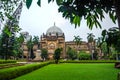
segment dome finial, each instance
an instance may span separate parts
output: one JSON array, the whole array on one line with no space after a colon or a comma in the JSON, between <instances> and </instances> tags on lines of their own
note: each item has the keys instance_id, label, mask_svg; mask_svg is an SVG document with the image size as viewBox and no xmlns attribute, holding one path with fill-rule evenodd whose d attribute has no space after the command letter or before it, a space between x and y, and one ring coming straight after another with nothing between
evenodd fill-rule
<instances>
[{"instance_id":1,"label":"dome finial","mask_svg":"<svg viewBox=\"0 0 120 80\"><path fill-rule=\"evenodd\" d=\"M54 25L55 27L55 23L54 21Z\"/></svg>"}]
</instances>

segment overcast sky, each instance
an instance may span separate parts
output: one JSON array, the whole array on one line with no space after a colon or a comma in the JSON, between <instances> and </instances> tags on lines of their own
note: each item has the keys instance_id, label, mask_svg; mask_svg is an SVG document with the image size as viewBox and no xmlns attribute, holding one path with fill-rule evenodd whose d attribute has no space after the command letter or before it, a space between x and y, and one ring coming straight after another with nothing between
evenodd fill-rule
<instances>
[{"instance_id":1,"label":"overcast sky","mask_svg":"<svg viewBox=\"0 0 120 80\"><path fill-rule=\"evenodd\" d=\"M106 17L101 24L103 28L101 29L97 28L97 30L95 27L91 30L87 27L86 22L87 21L83 20L82 19L81 26L75 29L75 26L70 24L69 20L63 18L61 13L58 13L58 5L57 7L56 3L52 3L48 4L47 0L42 0L41 3L41 7L40 7L35 3L37 3L36 0L34 0L30 8L31 9L27 9L25 5L24 4L23 9L21 15L19 24L22 29L22 31L26 31L30 33L29 34L33 36L33 35L40 36L43 34L41 33L46 33L47 29L54 25L54 21L55 22L57 27L62 28L60 29L64 32L65 36L65 40L68 41L72 41L74 39L74 35L77 36L79 35L83 40L83 41L87 41L86 36L87 38L87 33L93 33L96 37L96 38L100 36L101 35L101 31L104 29L106 29L117 26L117 23L116 25L112 23L112 22L106 14Z\"/></svg>"}]
</instances>

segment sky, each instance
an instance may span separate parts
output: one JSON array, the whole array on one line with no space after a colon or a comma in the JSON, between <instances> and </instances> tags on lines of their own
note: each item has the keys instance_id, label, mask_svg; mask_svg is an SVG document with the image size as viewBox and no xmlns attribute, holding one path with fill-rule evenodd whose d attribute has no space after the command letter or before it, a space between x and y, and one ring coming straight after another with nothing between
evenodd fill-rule
<instances>
[{"instance_id":1,"label":"sky","mask_svg":"<svg viewBox=\"0 0 120 80\"><path fill-rule=\"evenodd\" d=\"M83 41L87 41L87 33L93 33L96 37L94 38L100 37L101 35L101 31L104 29L108 29L112 27L117 27L117 24L113 24L113 23L110 19L108 15L105 14L105 20L104 18L103 22L99 22L101 23L102 29L98 28L95 28L95 27L91 30L87 27L86 22L87 21L83 20L82 19L80 27L75 28L75 26L71 24L69 20L62 17L62 13L58 13L58 5L57 7L56 2L48 4L47 0L42 0L41 2L41 6L40 8L37 4L37 0L34 0L30 8L31 9L27 9L25 4L24 4L21 15L19 23L20 28L22 28L22 29L21 33L22 32L26 31L30 33L29 34L33 36L36 35L34 36L39 36L39 37L44 33L46 33L47 29L48 29L54 25L54 21L57 27L58 27L64 32L65 36L65 41L72 41L74 38L74 36L79 36L81 37Z\"/></svg>"}]
</instances>

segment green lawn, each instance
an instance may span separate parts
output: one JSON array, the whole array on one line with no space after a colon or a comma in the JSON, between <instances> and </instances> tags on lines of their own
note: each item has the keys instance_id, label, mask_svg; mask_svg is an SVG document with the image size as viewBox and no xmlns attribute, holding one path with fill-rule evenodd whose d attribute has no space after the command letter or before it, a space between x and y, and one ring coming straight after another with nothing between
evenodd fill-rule
<instances>
[{"instance_id":1,"label":"green lawn","mask_svg":"<svg viewBox=\"0 0 120 80\"><path fill-rule=\"evenodd\" d=\"M87 64L83 64L67 63L63 63L65 64L61 64L55 65L57 64L52 64L37 70L23 76L19 77L13 80L117 80L117 74L120 70L114 68L114 64L112 63L97 63L99 64L95 63Z\"/></svg>"}]
</instances>

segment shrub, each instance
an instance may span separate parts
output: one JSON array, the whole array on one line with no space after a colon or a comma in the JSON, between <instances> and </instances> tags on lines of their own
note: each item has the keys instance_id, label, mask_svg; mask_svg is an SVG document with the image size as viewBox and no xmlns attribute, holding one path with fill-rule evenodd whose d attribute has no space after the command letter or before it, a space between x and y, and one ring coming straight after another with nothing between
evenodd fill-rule
<instances>
[{"instance_id":1,"label":"shrub","mask_svg":"<svg viewBox=\"0 0 120 80\"><path fill-rule=\"evenodd\" d=\"M77 58L77 52L75 50L70 47L69 46L67 52L68 58L73 60Z\"/></svg>"},{"instance_id":2,"label":"shrub","mask_svg":"<svg viewBox=\"0 0 120 80\"><path fill-rule=\"evenodd\" d=\"M37 69L47 65L51 63L49 62L43 62L45 63L35 64L30 64L23 66L11 68L5 69L0 70L0 80L10 80L19 76L30 72Z\"/></svg>"},{"instance_id":3,"label":"shrub","mask_svg":"<svg viewBox=\"0 0 120 80\"><path fill-rule=\"evenodd\" d=\"M18 61L14 60L0 60L0 64L12 63L16 63Z\"/></svg>"},{"instance_id":4,"label":"shrub","mask_svg":"<svg viewBox=\"0 0 120 80\"><path fill-rule=\"evenodd\" d=\"M90 60L91 59L91 55L87 53L83 52L80 52L78 55L78 59L81 60Z\"/></svg>"},{"instance_id":5,"label":"shrub","mask_svg":"<svg viewBox=\"0 0 120 80\"><path fill-rule=\"evenodd\" d=\"M60 61L60 63L114 63L118 61L115 60L79 60L77 61L73 60L69 60L67 61Z\"/></svg>"},{"instance_id":6,"label":"shrub","mask_svg":"<svg viewBox=\"0 0 120 80\"><path fill-rule=\"evenodd\" d=\"M42 50L41 48L41 56L43 60L47 60L48 56L48 50L43 48Z\"/></svg>"}]
</instances>

